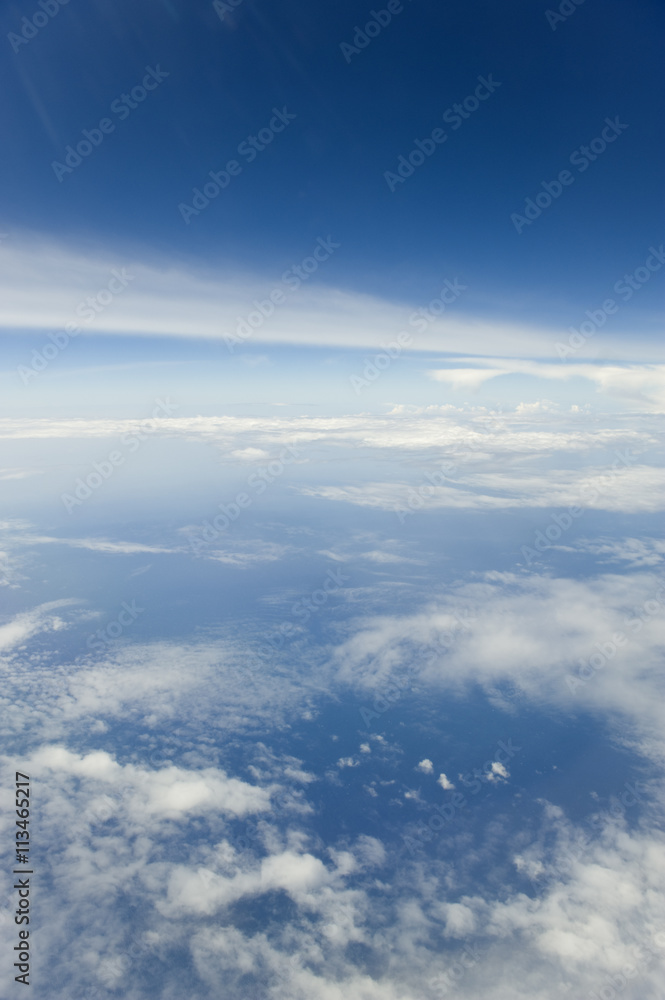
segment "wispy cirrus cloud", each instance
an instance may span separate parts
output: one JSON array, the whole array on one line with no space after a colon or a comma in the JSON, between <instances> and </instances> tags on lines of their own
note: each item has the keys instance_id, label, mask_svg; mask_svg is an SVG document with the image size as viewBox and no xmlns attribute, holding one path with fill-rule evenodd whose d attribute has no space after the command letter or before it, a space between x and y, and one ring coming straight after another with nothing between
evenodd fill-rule
<instances>
[{"instance_id":1,"label":"wispy cirrus cloud","mask_svg":"<svg viewBox=\"0 0 665 1000\"><path fill-rule=\"evenodd\" d=\"M25 534L19 536L15 536L14 541L26 546L53 545L60 545L108 554L123 554L132 555L140 553L163 554L171 554L185 549L170 548L159 546L153 546L134 542L118 541L96 538L71 538L32 534Z\"/></svg>"},{"instance_id":2,"label":"wispy cirrus cloud","mask_svg":"<svg viewBox=\"0 0 665 1000\"><path fill-rule=\"evenodd\" d=\"M67 627L67 622L59 615L51 612L71 607L80 603L77 599L62 599L42 604L16 616L11 620L0 626L0 651L8 651L15 647L20 645L39 633L47 631L58 631Z\"/></svg>"},{"instance_id":3,"label":"wispy cirrus cloud","mask_svg":"<svg viewBox=\"0 0 665 1000\"><path fill-rule=\"evenodd\" d=\"M35 234L26 234L0 246L0 292L3 298L3 325L10 330L49 330L77 320L77 309L85 297L106 286L113 268L124 267L133 277L126 290L87 327L90 335L99 333L188 338L219 339L235 333L239 318L253 308L252 300L264 298L281 275L236 273L227 268L209 266L203 271L197 264L119 249L116 253L65 245ZM400 303L320 284L306 284L276 310L269 320L252 333L256 343L380 349L388 331L410 330L413 334L410 351L450 353L458 344L464 344L466 353L493 357L500 342L504 357L555 357L555 342L564 332L533 324L490 320L454 312L431 319L426 336L418 335L418 325L408 323L416 308L427 303ZM662 356L662 347L655 341L631 339L630 358L654 361ZM592 340L578 352L580 357L593 357L596 349Z\"/></svg>"}]
</instances>

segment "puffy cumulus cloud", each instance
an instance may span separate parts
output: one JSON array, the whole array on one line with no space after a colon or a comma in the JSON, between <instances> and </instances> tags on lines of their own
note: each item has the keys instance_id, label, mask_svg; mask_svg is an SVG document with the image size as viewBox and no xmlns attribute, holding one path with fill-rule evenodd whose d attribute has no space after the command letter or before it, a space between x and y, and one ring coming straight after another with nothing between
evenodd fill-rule
<instances>
[{"instance_id":1,"label":"puffy cumulus cloud","mask_svg":"<svg viewBox=\"0 0 665 1000\"><path fill-rule=\"evenodd\" d=\"M232 876L219 875L208 869L199 869L194 872L182 866L171 871L168 883L166 901L159 906L161 912L172 916L191 913L211 915L218 910L240 899L278 890L284 891L296 901L309 898L310 894L318 891L331 880L331 875L321 860L308 853L298 854L292 851L285 851L260 860L253 869L235 872Z\"/></svg>"},{"instance_id":2,"label":"puffy cumulus cloud","mask_svg":"<svg viewBox=\"0 0 665 1000\"><path fill-rule=\"evenodd\" d=\"M507 780L510 775L505 765L497 761L492 762L490 771L486 776L488 781L495 781Z\"/></svg>"},{"instance_id":3,"label":"puffy cumulus cloud","mask_svg":"<svg viewBox=\"0 0 665 1000\"><path fill-rule=\"evenodd\" d=\"M430 949L432 930L443 923L431 914L425 914L412 893L405 898L401 890L393 895L389 885L366 880L372 869L385 863L387 854L380 841L363 835L346 851L329 851L335 864L327 866L311 855L280 851L266 861L253 860L243 871L227 870L222 879L209 872L179 871L171 892L184 894L191 917L200 916L199 906L205 906L206 921L196 928L191 943L198 974L214 990L223 979L229 996L243 996L255 988L279 999L316 997L324 1000L345 996L368 998L390 997L394 1000L421 995L427 977L440 962ZM226 919L221 927L210 927L210 919L219 910L232 905L241 889L251 897L263 892L289 897L296 910L279 907L275 921L264 921L260 929L246 932ZM170 895L162 906L177 905L174 896Z\"/></svg>"},{"instance_id":4,"label":"puffy cumulus cloud","mask_svg":"<svg viewBox=\"0 0 665 1000\"><path fill-rule=\"evenodd\" d=\"M39 911L33 914L34 934L39 937L41 952L33 970L38 996L47 996L44 969L48 967L48 996L63 998L91 989L122 989L124 997L146 997L140 966L159 955L168 964L168 947L176 941L181 948L188 936L177 922L159 919L157 906L185 858L207 862L215 855L219 864L226 865L237 853L228 840L233 825L250 817L271 817L276 786L260 787L234 777L219 768L145 767L121 762L105 751L72 752L63 746L45 746L21 758L21 765L30 776L33 793L32 820L40 829L39 862L43 880ZM264 862L264 886L282 884L287 877L299 877L302 888L309 884L308 858L291 860L288 855ZM15 760L4 757L4 790L13 785ZM8 808L3 810L2 832L9 839L13 822ZM0 957L3 974L11 975L11 958ZM171 970L178 982L178 968Z\"/></svg>"},{"instance_id":5,"label":"puffy cumulus cloud","mask_svg":"<svg viewBox=\"0 0 665 1000\"><path fill-rule=\"evenodd\" d=\"M421 761L417 764L416 769L417 770L424 774L433 774L434 768L432 761L426 758Z\"/></svg>"},{"instance_id":6,"label":"puffy cumulus cloud","mask_svg":"<svg viewBox=\"0 0 665 1000\"><path fill-rule=\"evenodd\" d=\"M381 616L357 621L350 637L332 651L338 678L366 692L375 690L379 695L390 677L402 678L408 668L421 683L461 690L472 683L482 683L491 694L502 682L509 682L525 697L569 710L590 709L620 717L632 727L633 737L648 745L650 755L664 753L665 712L663 699L662 658L665 647L665 583L651 572L622 575L606 574L585 580L509 574L488 574L485 581L458 585L416 614Z\"/></svg>"},{"instance_id":7,"label":"puffy cumulus cloud","mask_svg":"<svg viewBox=\"0 0 665 1000\"><path fill-rule=\"evenodd\" d=\"M405 1000L409 995L400 984L393 982L387 975L377 979L355 967L325 940L321 945L315 936L301 931L290 942L292 950L274 945L266 935L260 933L248 938L233 928L226 930L203 930L197 936L194 946L196 970L212 991L221 980L229 985L229 996L242 997L246 982L259 984L273 1000L346 1000L350 996L363 1000ZM330 915L343 922L345 915L338 901ZM344 924L330 923L326 925L331 936L339 929L344 930ZM345 936L342 932L340 945Z\"/></svg>"},{"instance_id":8,"label":"puffy cumulus cloud","mask_svg":"<svg viewBox=\"0 0 665 1000\"><path fill-rule=\"evenodd\" d=\"M445 773L441 773L437 779L437 783L445 790L453 790L455 787L454 783L450 781Z\"/></svg>"},{"instance_id":9,"label":"puffy cumulus cloud","mask_svg":"<svg viewBox=\"0 0 665 1000\"><path fill-rule=\"evenodd\" d=\"M104 750L75 753L62 746L44 746L21 761L39 794L33 808L43 842L39 863L44 880L35 932L40 942L40 962L34 969L39 997L44 968L48 967L48 996L61 1000L80 993L95 997L95 990L118 990L133 1000L159 992L159 996L216 997L220 987L214 971L226 967L225 996L243 998L249 986L241 977L251 974L250 988L291 989L300 977L313 983L314 994L323 996L341 975L342 982L359 974L355 962L345 955L349 944L368 942L369 905L364 880L386 861L382 842L366 835L319 856L302 830L276 828L271 808L274 789L250 785L218 769L146 768L121 763ZM236 929L238 909L267 903L261 931ZM231 824L250 815L262 818L262 837L249 848ZM290 899L293 912L271 914L270 900ZM4 758L5 789L16 762ZM2 974L11 974L11 955L1 955ZM8 810L3 810L2 832L9 836ZM377 997L380 984L369 976L365 978ZM142 970L157 965L148 978ZM254 950L262 941L260 957Z\"/></svg>"},{"instance_id":10,"label":"puffy cumulus cloud","mask_svg":"<svg viewBox=\"0 0 665 1000\"><path fill-rule=\"evenodd\" d=\"M106 751L76 754L61 746L43 746L25 761L32 778L37 782L72 784L67 778L75 778L85 785L91 799L104 794L119 794L118 810L124 808L133 822L150 824L152 819L178 819L201 815L214 811L235 816L267 811L270 807L269 792L240 781L212 768L192 771L173 766L153 770L130 764L121 765Z\"/></svg>"},{"instance_id":11,"label":"puffy cumulus cloud","mask_svg":"<svg viewBox=\"0 0 665 1000\"><path fill-rule=\"evenodd\" d=\"M619 996L640 1000L661 982L665 960L665 867L662 830L647 826L630 834L624 822L607 820L598 836L582 846L579 829L569 822L559 808L545 805L543 824L537 840L529 846L527 857L515 855L515 865L533 879L531 892L512 892L505 898L462 897L466 920L473 920L476 933L487 942L484 956L475 973L473 986L481 992L491 989L491 996L553 998L574 989L576 995ZM462 996L474 995L462 985Z\"/></svg>"},{"instance_id":12,"label":"puffy cumulus cloud","mask_svg":"<svg viewBox=\"0 0 665 1000\"><path fill-rule=\"evenodd\" d=\"M272 985L272 995L281 998L379 997L406 998L437 995L454 990L461 999L484 995L552 1000L573 989L579 995L602 989L612 976L622 995L637 1000L658 985L665 949L663 929L663 862L650 867L652 854L662 850L662 839L646 833L631 837L618 828L608 829L586 858L571 860L568 849L576 830L559 817L551 830L558 839L555 850L537 846L551 875L546 883L526 893L510 889L447 901L444 878L423 866L402 873L388 907L380 906L381 923L377 927L361 899L349 900L341 887L335 894L336 920L344 902L352 906L360 942L378 959L373 976L357 966L341 957L334 940L301 923L291 930L288 949L265 934L244 936L235 928L200 932L195 947L200 949L196 966L211 984L224 971L237 988L251 971ZM349 923L339 941L349 941L351 927ZM333 893L323 892L329 906Z\"/></svg>"},{"instance_id":13,"label":"puffy cumulus cloud","mask_svg":"<svg viewBox=\"0 0 665 1000\"><path fill-rule=\"evenodd\" d=\"M665 947L665 838L646 822L630 832L624 816L605 819L589 839L556 807L543 803L541 816L506 845L516 871L532 880L528 890L504 881L475 879L472 893L465 889L455 866L422 859L397 864L381 840L365 835L323 850L319 839L293 823L279 827L270 809L275 789L238 780L219 769L148 768L122 763L104 751L76 752L57 746L40 748L23 762L40 794L35 806L42 842L50 845L41 858L42 883L36 932L40 947L39 981L48 967L48 1000L108 990L134 1000L155 996L207 1000L219 997L220 981L229 1000L260 994L275 1000L410 1000L440 996L454 989L460 1000L481 997L555 1000L568 991L582 996L634 968L620 995L639 1000L658 984ZM249 846L235 835L233 824L249 814L258 818L262 835ZM1 973L11 974L11 957L0 955ZM6 759L5 789L16 763Z\"/></svg>"},{"instance_id":14,"label":"puffy cumulus cloud","mask_svg":"<svg viewBox=\"0 0 665 1000\"><path fill-rule=\"evenodd\" d=\"M445 903L440 907L445 919L444 935L456 938L463 938L475 931L476 927L476 918L472 908L461 903Z\"/></svg>"}]
</instances>

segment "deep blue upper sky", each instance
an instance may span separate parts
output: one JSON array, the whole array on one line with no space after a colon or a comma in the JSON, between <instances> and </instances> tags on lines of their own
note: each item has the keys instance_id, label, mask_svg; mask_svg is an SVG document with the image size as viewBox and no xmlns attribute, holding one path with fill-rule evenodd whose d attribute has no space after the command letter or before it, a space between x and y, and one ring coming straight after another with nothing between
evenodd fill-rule
<instances>
[{"instance_id":1,"label":"deep blue upper sky","mask_svg":"<svg viewBox=\"0 0 665 1000\"><path fill-rule=\"evenodd\" d=\"M474 309L503 309L530 299L541 312L565 295L593 304L625 271L634 269L662 236L661 138L655 127L662 104L661 34L665 11L658 2L585 2L553 29L546 18L547 3L439 3L409 0L364 50L345 58L341 49L383 4L347 0L326 4L245 0L222 21L210 2L101 0L85 4L72 0L15 53L8 37L39 9L31 0L9 4L0 16L6 49L0 79L3 94L2 228L20 227L79 241L138 247L208 263L226 262L259 272L276 272L307 254L312 239L330 234L344 246L326 267L325 281L347 288L402 298L428 297L442 274L460 276L474 288ZM232 158L239 158L243 171L210 206L186 226L177 207ZM519 236L509 217L567 167L575 182ZM391 193L383 174L439 126L448 138L408 180ZM51 165L107 116L116 126L98 148L59 183ZM445 110L474 92L478 77L490 74L502 85L457 129L441 120ZM269 124L275 106L298 116L250 163L236 152L240 142ZM569 155L601 134L606 116L629 125L583 173L569 164ZM170 74L124 121L110 110L112 102L142 82L147 65ZM655 306L660 291L655 282L640 293L640 307Z\"/></svg>"}]
</instances>

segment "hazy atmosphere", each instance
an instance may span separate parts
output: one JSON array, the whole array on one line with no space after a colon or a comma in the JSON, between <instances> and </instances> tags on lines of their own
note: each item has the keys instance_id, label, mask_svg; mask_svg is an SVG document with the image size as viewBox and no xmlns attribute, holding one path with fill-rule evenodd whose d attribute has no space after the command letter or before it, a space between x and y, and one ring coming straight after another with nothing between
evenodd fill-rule
<instances>
[{"instance_id":1,"label":"hazy atmosphere","mask_svg":"<svg viewBox=\"0 0 665 1000\"><path fill-rule=\"evenodd\" d=\"M1 997L71 1000L661 1000L665 955L665 673L664 419L665 414L662 5L653 0L497 2L240 0L10 0L0 13L3 156L0 162L0 390L0 621L2 810Z\"/></svg>"}]
</instances>

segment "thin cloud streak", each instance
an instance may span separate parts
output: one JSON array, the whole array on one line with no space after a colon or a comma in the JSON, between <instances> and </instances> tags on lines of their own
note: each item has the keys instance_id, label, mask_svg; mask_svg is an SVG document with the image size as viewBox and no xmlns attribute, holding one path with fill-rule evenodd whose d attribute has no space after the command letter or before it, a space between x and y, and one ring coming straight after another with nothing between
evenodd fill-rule
<instances>
[{"instance_id":1,"label":"thin cloud streak","mask_svg":"<svg viewBox=\"0 0 665 1000\"><path fill-rule=\"evenodd\" d=\"M142 260L136 253L80 250L31 234L0 248L0 290L4 305L1 326L12 332L57 329L77 320L77 308L86 298L107 286L112 269L125 268L132 278L127 288L84 329L83 335L158 336L220 340L235 333L238 323L254 308L253 299L264 299L280 276L231 273L229 268L206 268L204 273L171 260ZM252 342L378 350L389 337L404 329L413 334L408 351L451 354L460 343L465 345L466 353L494 356L499 343L505 357L556 357L555 343L563 334L563 330L500 320L490 321L456 312L433 320L423 335L409 320L415 309L427 303L399 303L320 284L305 285L278 307L252 334ZM630 359L651 360L665 359L665 349L658 343L631 338ZM592 343L578 352L578 357L596 357L599 349ZM619 345L607 335L607 345Z\"/></svg>"}]
</instances>

